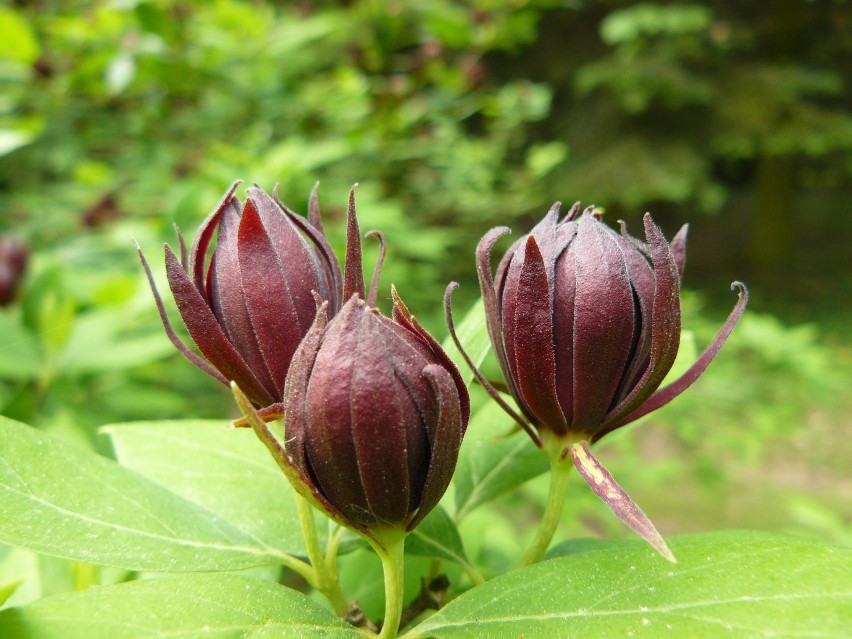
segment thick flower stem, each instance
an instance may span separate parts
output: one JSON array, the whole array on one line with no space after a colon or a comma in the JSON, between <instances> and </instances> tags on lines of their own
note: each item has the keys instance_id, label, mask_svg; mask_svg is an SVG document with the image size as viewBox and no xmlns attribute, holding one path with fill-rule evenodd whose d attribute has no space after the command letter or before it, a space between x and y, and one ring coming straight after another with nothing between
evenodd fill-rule
<instances>
[{"instance_id":1,"label":"thick flower stem","mask_svg":"<svg viewBox=\"0 0 852 639\"><path fill-rule=\"evenodd\" d=\"M568 480L573 464L568 452L571 442L554 436L546 431L542 431L541 436L543 450L548 455L550 463L550 485L547 503L538 528L535 538L520 561L520 566L528 565L536 562L541 559L550 544L561 515L563 509Z\"/></svg>"},{"instance_id":2,"label":"thick flower stem","mask_svg":"<svg viewBox=\"0 0 852 639\"><path fill-rule=\"evenodd\" d=\"M367 539L381 559L384 575L385 597L385 612L379 639L392 639L397 637L403 606L404 548L406 533L403 529L392 528L381 531L372 531L375 535L375 539Z\"/></svg>"},{"instance_id":3,"label":"thick flower stem","mask_svg":"<svg viewBox=\"0 0 852 639\"><path fill-rule=\"evenodd\" d=\"M314 571L315 578L313 585L328 598L332 605L335 613L340 617L345 617L348 611L348 604L340 588L339 580L330 570L320 546L313 514L313 508L307 500L294 491L294 497L296 502L298 515L309 559Z\"/></svg>"}]
</instances>

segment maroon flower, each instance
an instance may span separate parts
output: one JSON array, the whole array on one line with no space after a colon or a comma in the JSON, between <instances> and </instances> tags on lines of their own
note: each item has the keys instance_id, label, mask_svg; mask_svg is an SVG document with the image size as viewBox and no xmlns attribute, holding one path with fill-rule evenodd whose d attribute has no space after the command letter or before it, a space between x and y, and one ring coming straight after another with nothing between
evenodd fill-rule
<instances>
[{"instance_id":1,"label":"maroon flower","mask_svg":"<svg viewBox=\"0 0 852 639\"><path fill-rule=\"evenodd\" d=\"M540 439L534 430L549 430L559 438L585 439L593 443L608 433L664 405L688 387L703 372L727 338L748 302L745 285L734 282L741 294L737 305L707 351L678 380L658 391L659 386L675 361L680 339L680 281L685 259L686 225L669 244L647 213L644 218L646 243L608 228L589 208L578 218L579 202L558 222L559 204L554 205L542 221L508 250L492 278L489 255L496 240L508 231L504 226L490 230L477 247L477 264L490 337L507 384L524 417L512 413L538 444Z\"/></svg>"},{"instance_id":2,"label":"maroon flower","mask_svg":"<svg viewBox=\"0 0 852 639\"><path fill-rule=\"evenodd\" d=\"M361 265L361 250L353 197L350 193L349 219L344 296L348 301L334 318L328 319L329 301L322 304L312 325L292 360L284 389L284 443L275 438L252 408L240 402L249 422L298 490L337 521L369 535L376 528L413 529L438 503L451 480L470 411L468 393L458 370L436 341L416 320L393 289L393 317L384 317L374 306L378 267L366 302Z\"/></svg>"},{"instance_id":3,"label":"maroon flower","mask_svg":"<svg viewBox=\"0 0 852 639\"><path fill-rule=\"evenodd\" d=\"M188 254L183 239L179 234L181 254L180 260L167 244L165 248L166 269L170 287L186 327L205 359L195 354L176 336L169 323L147 262L140 250L140 256L152 287L160 314L170 339L187 358L213 377L226 384L235 381L257 407L280 407L286 375L293 355L316 316L315 294L328 302L328 313L334 315L342 305L342 281L340 267L322 231L315 188L310 200L308 221L296 214L258 187L247 188L247 201L243 203L234 195L238 182L231 187L217 207L202 224Z\"/></svg>"},{"instance_id":4,"label":"maroon flower","mask_svg":"<svg viewBox=\"0 0 852 639\"><path fill-rule=\"evenodd\" d=\"M551 494L540 532L524 561L537 561L545 551L561 512L568 458L611 510L671 561L676 560L655 527L591 452L588 446L611 431L659 408L684 391L704 371L727 338L748 302L746 286L735 281L741 297L712 344L680 378L662 389L658 388L674 363L680 340L680 277L684 267L686 230L684 226L670 245L647 213L644 218L646 244L628 235L623 227L620 236L602 223L589 207L578 220L579 202L558 222L558 202L534 229L511 246L492 277L489 254L496 240L509 230L501 226L487 233L477 247L477 263L489 334L508 387L522 414L516 414L464 353L453 328L449 299L456 284L449 285L444 303L452 338L486 389L548 455L551 466Z\"/></svg>"},{"instance_id":5,"label":"maroon flower","mask_svg":"<svg viewBox=\"0 0 852 639\"><path fill-rule=\"evenodd\" d=\"M393 319L386 318L356 295L349 300L338 315L328 323L323 309L294 359L285 390L286 453L316 497L339 518L359 528L401 525L410 531L437 505L452 478L461 441L469 416L469 403L466 389L459 373L439 345L417 322L394 292Z\"/></svg>"}]
</instances>

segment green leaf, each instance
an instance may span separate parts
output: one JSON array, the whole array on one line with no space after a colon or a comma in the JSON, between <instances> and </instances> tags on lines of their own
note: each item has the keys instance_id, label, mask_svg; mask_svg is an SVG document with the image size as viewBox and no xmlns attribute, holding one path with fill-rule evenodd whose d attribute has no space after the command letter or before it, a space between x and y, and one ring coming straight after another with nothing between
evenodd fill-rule
<instances>
[{"instance_id":1,"label":"green leaf","mask_svg":"<svg viewBox=\"0 0 852 639\"><path fill-rule=\"evenodd\" d=\"M281 552L265 545L206 510L110 460L47 435L21 423L0 416L0 532L0 542L38 552L84 562L148 571L229 570L278 563L284 558Z\"/></svg>"},{"instance_id":2,"label":"green leaf","mask_svg":"<svg viewBox=\"0 0 852 639\"><path fill-rule=\"evenodd\" d=\"M140 366L163 358L173 353L174 349L167 339L163 339L161 331L136 334L133 315L136 311L129 307L101 309L77 316L59 362L59 368L66 374L82 374L121 370Z\"/></svg>"},{"instance_id":3,"label":"green leaf","mask_svg":"<svg viewBox=\"0 0 852 639\"><path fill-rule=\"evenodd\" d=\"M85 591L52 596L21 608L12 608L0 611L0 636L33 639L123 639L153 637L188 638L292 638L352 639L363 636L360 631L338 619L329 611L302 594L275 583L234 575L213 574L209 575L177 575L89 589Z\"/></svg>"},{"instance_id":4,"label":"green leaf","mask_svg":"<svg viewBox=\"0 0 852 639\"><path fill-rule=\"evenodd\" d=\"M14 10L6 7L0 7L0 59L4 59L27 64L34 63L40 54L40 45L31 26L25 17Z\"/></svg>"},{"instance_id":5,"label":"green leaf","mask_svg":"<svg viewBox=\"0 0 852 639\"><path fill-rule=\"evenodd\" d=\"M37 341L33 335L24 327L19 318L6 309L0 309L0 333L3 337L3 341L0 347L0 378L19 380L36 379L42 370L42 360Z\"/></svg>"},{"instance_id":6,"label":"green leaf","mask_svg":"<svg viewBox=\"0 0 852 639\"><path fill-rule=\"evenodd\" d=\"M19 578L5 583L0 583L0 608L5 603L23 582L23 578Z\"/></svg>"},{"instance_id":7,"label":"green leaf","mask_svg":"<svg viewBox=\"0 0 852 639\"><path fill-rule=\"evenodd\" d=\"M680 537L669 540L680 562L672 566L640 542L607 550L593 550L549 560L504 575L466 592L414 629L406 638L457 639L479 637L521 637L527 639L625 637L643 638L674 637L704 638L783 637L842 637L852 625L852 550L784 536L763 533L735 532Z\"/></svg>"},{"instance_id":8,"label":"green leaf","mask_svg":"<svg viewBox=\"0 0 852 639\"><path fill-rule=\"evenodd\" d=\"M456 333L463 348L476 366L480 366L485 358L491 345L487 329L483 299L479 298L477 302L473 305L462 320L455 323ZM475 376L461 355L452 339L448 337L441 346L456 365L466 384L470 384Z\"/></svg>"},{"instance_id":9,"label":"green leaf","mask_svg":"<svg viewBox=\"0 0 852 639\"><path fill-rule=\"evenodd\" d=\"M439 506L434 509L407 538L405 548L406 554L418 555L446 560L464 566L470 566L469 561L466 556L460 535L454 523L445 510Z\"/></svg>"},{"instance_id":10,"label":"green leaf","mask_svg":"<svg viewBox=\"0 0 852 639\"><path fill-rule=\"evenodd\" d=\"M187 500L197 503L208 511L229 522L259 543L291 554L306 555L292 488L266 449L250 429L228 429L226 421L186 420L178 421L144 422L112 425L100 429L112 439L117 458L122 465L154 481ZM326 526L318 526L323 533Z\"/></svg>"},{"instance_id":11,"label":"green leaf","mask_svg":"<svg viewBox=\"0 0 852 639\"><path fill-rule=\"evenodd\" d=\"M478 506L505 493L548 470L547 458L523 430L506 436L506 425L512 421L495 402L489 401L474 414L466 433L460 453L454 480L456 495L456 522L460 521Z\"/></svg>"}]
</instances>

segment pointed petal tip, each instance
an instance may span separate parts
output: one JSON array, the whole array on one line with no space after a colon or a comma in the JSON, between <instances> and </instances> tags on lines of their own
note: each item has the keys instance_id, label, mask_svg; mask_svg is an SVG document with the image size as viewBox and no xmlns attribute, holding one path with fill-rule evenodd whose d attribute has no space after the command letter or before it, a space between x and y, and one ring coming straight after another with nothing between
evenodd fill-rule
<instances>
[{"instance_id":1,"label":"pointed petal tip","mask_svg":"<svg viewBox=\"0 0 852 639\"><path fill-rule=\"evenodd\" d=\"M575 201L563 219L563 222L569 222L575 220L580 211L581 203L580 201Z\"/></svg>"},{"instance_id":2,"label":"pointed petal tip","mask_svg":"<svg viewBox=\"0 0 852 639\"><path fill-rule=\"evenodd\" d=\"M344 274L344 302L354 295L364 298L366 297L362 263L362 252L360 231L357 219L355 201L355 190L357 183L350 189L347 216L347 233Z\"/></svg>"},{"instance_id":3,"label":"pointed petal tip","mask_svg":"<svg viewBox=\"0 0 852 639\"><path fill-rule=\"evenodd\" d=\"M659 554L672 563L676 563L676 559L663 538L651 521L596 457L592 454L587 441L582 440L570 446L569 450L574 465L583 479L613 513L656 550Z\"/></svg>"}]
</instances>

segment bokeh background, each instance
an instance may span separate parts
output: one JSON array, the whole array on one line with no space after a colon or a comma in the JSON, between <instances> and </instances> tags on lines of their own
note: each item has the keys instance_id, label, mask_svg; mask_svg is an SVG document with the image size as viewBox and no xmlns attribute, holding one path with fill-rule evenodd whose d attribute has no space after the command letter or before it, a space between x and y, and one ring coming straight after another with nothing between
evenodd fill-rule
<instances>
[{"instance_id":1,"label":"bokeh background","mask_svg":"<svg viewBox=\"0 0 852 639\"><path fill-rule=\"evenodd\" d=\"M849 476L852 372L850 242L852 227L852 5L841 0L623 2L616 0L384 0L261 2L246 0L104 0L93 2L27 0L0 5L0 233L13 238L0 245L0 413L110 453L97 427L117 421L233 415L230 395L177 355L162 331L130 238L142 244L165 291L161 243L174 240L174 223L190 235L235 178L271 189L278 182L283 200L300 213L316 180L327 232L342 255L346 194L355 181L362 229L382 228L390 245L381 290L385 305L393 281L413 311L442 340L446 335L439 302L448 280L461 282L454 304L461 316L478 296L472 249L485 230L504 223L522 234L556 201L595 203L611 224L623 218L636 233L647 209L671 237L683 222L691 225L684 295L684 355L694 356L708 343L735 300L728 284L741 278L753 291L749 310L715 363L688 393L627 432L603 441L598 454L666 534L737 527L794 532L843 543L852 542L852 480ZM546 486L538 480L479 515L479 526L514 545L514 529L537 516ZM562 534L619 536L627 533L576 479ZM26 270L21 271L14 241L27 248Z\"/></svg>"}]
</instances>

